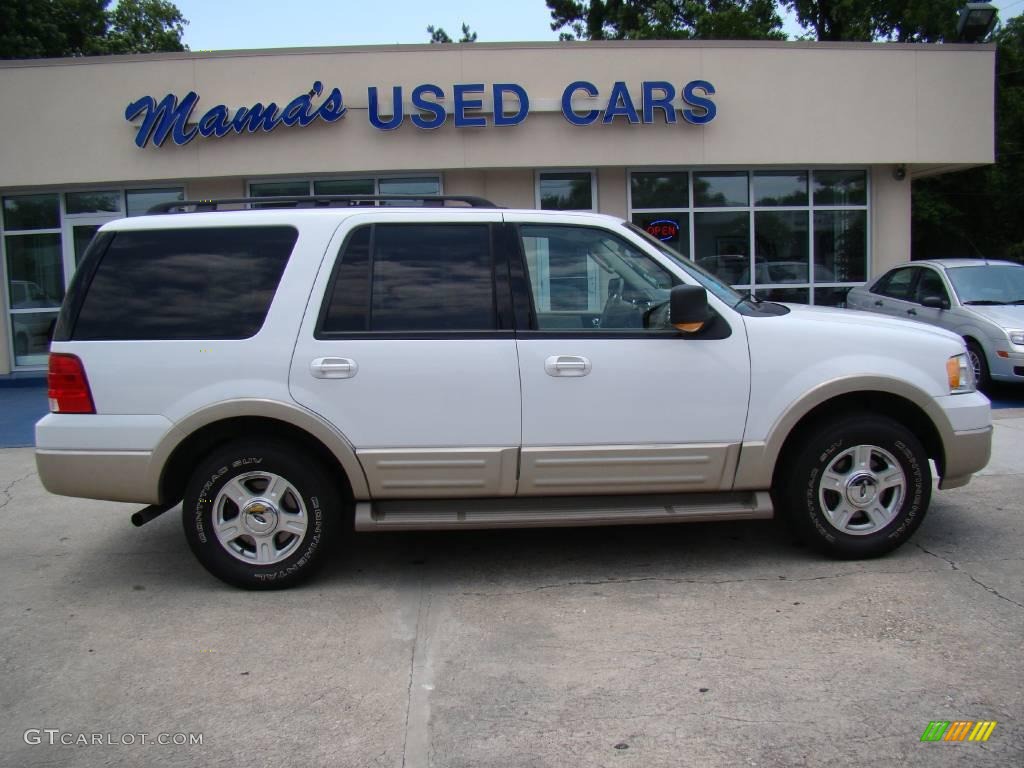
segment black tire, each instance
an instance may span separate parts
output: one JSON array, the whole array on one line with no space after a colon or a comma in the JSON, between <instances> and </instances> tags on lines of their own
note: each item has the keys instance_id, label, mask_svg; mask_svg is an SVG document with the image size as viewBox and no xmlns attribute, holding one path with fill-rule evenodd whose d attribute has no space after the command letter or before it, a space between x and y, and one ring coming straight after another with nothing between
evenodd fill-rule
<instances>
[{"instance_id":1,"label":"black tire","mask_svg":"<svg viewBox=\"0 0 1024 768\"><path fill-rule=\"evenodd\" d=\"M199 464L188 482L183 503L183 524L188 544L202 565L213 575L232 586L254 590L282 589L295 586L313 574L323 562L342 526L342 497L324 467L286 443L264 440L232 442L217 449ZM252 534L257 525L266 527L258 536ZM229 530L233 522L239 536ZM246 502L240 508L235 499ZM233 481L238 483L224 490Z\"/></svg>"},{"instance_id":2,"label":"black tire","mask_svg":"<svg viewBox=\"0 0 1024 768\"><path fill-rule=\"evenodd\" d=\"M789 454L778 475L779 481L776 497L780 510L803 541L821 552L840 559L856 559L877 557L896 549L910 537L921 523L929 505L932 486L931 471L927 456L919 440L903 425L886 417L864 413L856 413L821 422L803 436L798 448ZM902 472L902 486L884 487L886 482L899 483L897 468ZM853 513L844 524L843 515ZM858 463L857 459L866 457L867 461Z\"/></svg>"},{"instance_id":3,"label":"black tire","mask_svg":"<svg viewBox=\"0 0 1024 768\"><path fill-rule=\"evenodd\" d=\"M976 380L976 384L978 388L988 388L992 382L986 356L981 346L974 341L968 341L967 346L969 361L974 368Z\"/></svg>"}]
</instances>

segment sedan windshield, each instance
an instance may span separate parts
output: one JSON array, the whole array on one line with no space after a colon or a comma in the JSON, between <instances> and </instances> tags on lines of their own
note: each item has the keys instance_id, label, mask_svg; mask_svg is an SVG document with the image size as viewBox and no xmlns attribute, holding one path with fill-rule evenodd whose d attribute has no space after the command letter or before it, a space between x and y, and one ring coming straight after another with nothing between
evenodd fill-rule
<instances>
[{"instance_id":1,"label":"sedan windshield","mask_svg":"<svg viewBox=\"0 0 1024 768\"><path fill-rule=\"evenodd\" d=\"M1024 304L1024 266L980 264L975 266L948 268L947 274L961 303L967 305L995 305Z\"/></svg>"}]
</instances>

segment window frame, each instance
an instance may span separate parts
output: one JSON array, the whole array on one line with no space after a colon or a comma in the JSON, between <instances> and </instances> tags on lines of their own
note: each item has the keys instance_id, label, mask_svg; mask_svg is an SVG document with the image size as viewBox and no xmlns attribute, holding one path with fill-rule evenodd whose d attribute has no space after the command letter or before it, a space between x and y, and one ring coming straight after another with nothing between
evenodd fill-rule
<instances>
[{"instance_id":1,"label":"window frame","mask_svg":"<svg viewBox=\"0 0 1024 768\"><path fill-rule=\"evenodd\" d=\"M400 221L358 222L347 231L333 259L330 272L324 287L313 331L313 338L318 341L370 340L433 340L513 338L515 334L508 257L508 246L501 232L506 226L499 221L456 221L436 219L429 221ZM491 289L496 328L487 330L436 330L424 331L402 330L375 331L370 329L357 331L330 331L323 328L348 246L357 233L365 229L370 228L368 291L370 312L367 319L372 318L374 271L375 228L379 226L485 226L489 231Z\"/></svg>"},{"instance_id":2,"label":"window frame","mask_svg":"<svg viewBox=\"0 0 1024 768\"><path fill-rule=\"evenodd\" d=\"M31 195L57 195L59 207L58 227L33 230L5 228L3 218L0 214L0 309L3 315L4 332L8 347L8 360L11 371L33 371L46 369L46 363L18 364L15 344L13 314L52 313L59 315L60 307L45 309L12 309L8 281L6 235L55 234L60 235L61 261L65 298L78 266L75 261L74 242L71 236L72 227L76 224L104 223L127 217L127 192L165 189L178 186L184 199L188 199L188 184L183 180L172 179L159 183L119 186L108 184L80 184L62 188L31 189L15 188L4 190L0 196L0 206L3 198ZM118 192L121 211L96 213L67 214L66 194L83 192Z\"/></svg>"},{"instance_id":3,"label":"window frame","mask_svg":"<svg viewBox=\"0 0 1024 768\"><path fill-rule=\"evenodd\" d=\"M380 184L382 180L405 179L436 179L438 183L438 195L444 195L444 175L441 171L433 172L389 173L385 174L365 173L331 174L323 174L275 177L259 177L245 180L246 197L253 198L252 185L275 183L305 183L307 188L306 196L315 196L314 187L316 182L372 179L374 187L373 195L380 195ZM254 208L260 204L255 202L247 204L247 208ZM378 205L379 201L374 201L374 207L385 207Z\"/></svg>"},{"instance_id":4,"label":"window frame","mask_svg":"<svg viewBox=\"0 0 1024 768\"><path fill-rule=\"evenodd\" d=\"M516 337L522 339L620 339L651 340L683 337L683 333L675 329L582 329L561 328L543 329L539 328L531 280L523 243L522 227L527 226L593 230L618 241L648 258L671 277L673 286L686 283L678 275L663 265L646 250L614 230L590 224L522 220L506 224L515 239L511 242L510 265L512 279L514 308L516 319ZM727 338L733 333L730 325L708 302L712 317L702 330L693 334L687 334L684 338L695 340L715 340Z\"/></svg>"},{"instance_id":5,"label":"window frame","mask_svg":"<svg viewBox=\"0 0 1024 768\"><path fill-rule=\"evenodd\" d=\"M595 168L544 168L534 170L534 186L535 208L539 210L552 210L556 212L598 212L599 206L597 180L597 173ZM542 209L541 180L543 175L552 174L569 174L567 173L589 174L590 179L591 207L587 209Z\"/></svg>"},{"instance_id":6,"label":"window frame","mask_svg":"<svg viewBox=\"0 0 1024 768\"><path fill-rule=\"evenodd\" d=\"M797 289L808 288L811 306L815 304L815 289L847 289L868 284L873 280L872 203L873 192L871 167L859 165L771 165L742 167L715 165L706 166L660 165L656 166L626 166L627 221L632 222L635 214L664 213L687 218L689 241L685 244L689 255L680 254L681 258L695 260L696 230L696 213L748 213L748 249L751 281L747 283L730 285L738 291L751 291L756 297L758 290ZM757 266L755 216L756 212L806 212L808 219L808 280L797 283L770 283L760 284L756 282ZM814 214L828 211L865 211L865 281L817 281L816 276ZM688 172L689 207L634 207L632 191L632 173ZM748 204L744 206L705 207L695 205L694 174L743 171L747 174L748 192ZM865 203L861 205L815 205L814 200L814 172L835 170L863 172L865 177ZM806 205L757 206L755 196L755 174L759 172L788 172L807 173L807 201Z\"/></svg>"}]
</instances>

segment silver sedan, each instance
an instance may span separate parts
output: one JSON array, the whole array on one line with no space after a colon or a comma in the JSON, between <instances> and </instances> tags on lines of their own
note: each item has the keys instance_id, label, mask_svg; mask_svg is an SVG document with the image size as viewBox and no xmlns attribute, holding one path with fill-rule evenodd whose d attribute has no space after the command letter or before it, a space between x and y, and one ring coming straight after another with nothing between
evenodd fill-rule
<instances>
[{"instance_id":1,"label":"silver sedan","mask_svg":"<svg viewBox=\"0 0 1024 768\"><path fill-rule=\"evenodd\" d=\"M958 258L910 262L894 267L866 285L852 289L846 300L849 308L881 313L938 326L955 332L965 339L978 384L982 387L991 381L1024 382L1024 265L1006 261Z\"/></svg>"}]
</instances>

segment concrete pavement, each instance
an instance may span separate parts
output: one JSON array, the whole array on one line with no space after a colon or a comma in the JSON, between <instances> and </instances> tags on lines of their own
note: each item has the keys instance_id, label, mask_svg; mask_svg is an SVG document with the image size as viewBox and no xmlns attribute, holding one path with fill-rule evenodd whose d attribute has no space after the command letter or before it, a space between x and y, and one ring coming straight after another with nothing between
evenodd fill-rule
<instances>
[{"instance_id":1,"label":"concrete pavement","mask_svg":"<svg viewBox=\"0 0 1024 768\"><path fill-rule=\"evenodd\" d=\"M186 547L175 510L138 530L127 521L135 506L52 497L37 484L30 449L0 450L0 764L9 766L436 766L472 768L522 766L1004 766L1024 764L1024 474L1024 412L997 413L994 461L968 487L936 494L930 513L910 544L887 558L860 562L830 562L793 545L787 533L773 522L537 531L359 535L312 585L290 592L254 594L230 589L205 574ZM931 720L994 720L999 723L985 744L919 742ZM202 746L140 744L141 734L202 734ZM62 736L103 735L103 744L62 746Z\"/></svg>"}]
</instances>

